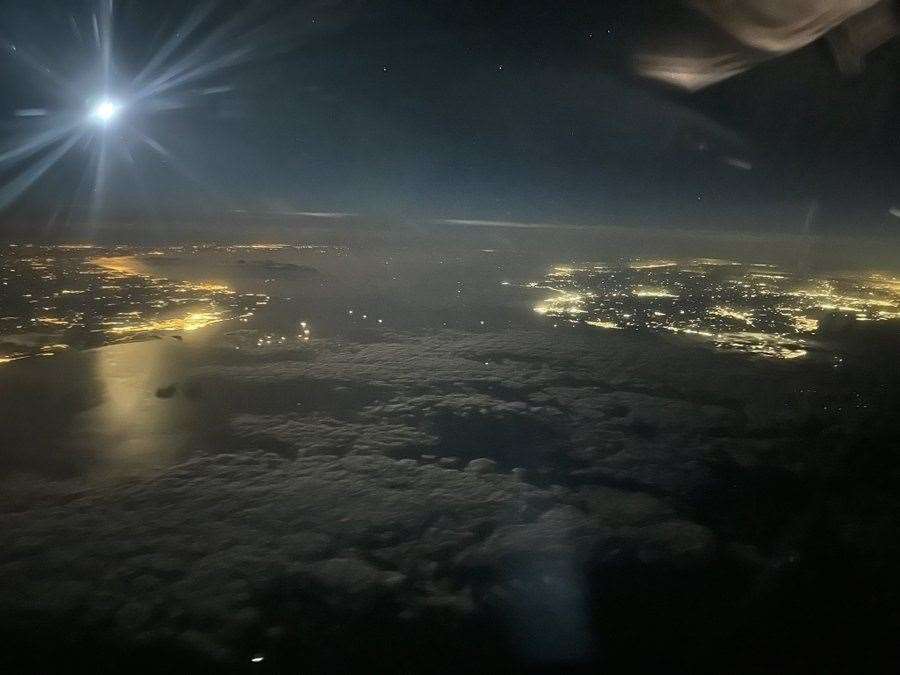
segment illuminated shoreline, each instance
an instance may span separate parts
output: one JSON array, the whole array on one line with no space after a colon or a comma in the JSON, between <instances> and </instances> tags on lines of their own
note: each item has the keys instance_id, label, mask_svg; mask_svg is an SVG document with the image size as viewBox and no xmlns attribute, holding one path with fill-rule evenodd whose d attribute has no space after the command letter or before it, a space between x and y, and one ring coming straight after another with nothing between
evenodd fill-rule
<instances>
[{"instance_id":1,"label":"illuminated shoreline","mask_svg":"<svg viewBox=\"0 0 900 675\"><path fill-rule=\"evenodd\" d=\"M237 293L227 285L214 281L196 282L163 278L141 258L156 252L134 253L135 249L66 244L61 246L9 247L11 254L0 258L0 279L7 309L0 318L0 341L5 343L4 351L0 352L0 364L37 356L50 356L65 349L84 349L130 340L149 339L160 333L173 334L192 332L231 320L248 321L260 307L268 304L269 296L256 293Z\"/></svg>"}]
</instances>

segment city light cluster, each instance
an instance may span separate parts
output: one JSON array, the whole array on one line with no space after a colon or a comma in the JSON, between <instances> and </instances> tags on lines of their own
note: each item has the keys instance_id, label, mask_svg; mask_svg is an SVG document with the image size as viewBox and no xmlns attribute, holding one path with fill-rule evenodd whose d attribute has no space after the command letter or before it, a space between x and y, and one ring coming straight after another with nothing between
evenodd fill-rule
<instances>
[{"instance_id":1,"label":"city light cluster","mask_svg":"<svg viewBox=\"0 0 900 675\"><path fill-rule=\"evenodd\" d=\"M887 275L867 272L826 277L800 277L767 264L715 259L699 259L681 262L672 260L632 260L613 265L596 263L553 266L542 281L530 281L523 286L552 292L534 306L534 311L554 320L600 328L663 331L709 340L719 348L784 359L805 357L823 326L833 325L835 315L845 321L877 321L900 318L900 280Z\"/></svg>"}]
</instances>

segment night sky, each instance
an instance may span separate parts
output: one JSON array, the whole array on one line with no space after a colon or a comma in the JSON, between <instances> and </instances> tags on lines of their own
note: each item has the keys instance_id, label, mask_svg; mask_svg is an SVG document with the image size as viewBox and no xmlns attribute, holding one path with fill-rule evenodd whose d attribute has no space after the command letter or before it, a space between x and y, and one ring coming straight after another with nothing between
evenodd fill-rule
<instances>
[{"instance_id":1,"label":"night sky","mask_svg":"<svg viewBox=\"0 0 900 675\"><path fill-rule=\"evenodd\" d=\"M245 223L302 212L353 213L388 223L441 218L709 229L894 234L900 219L890 213L900 205L900 46L896 39L870 54L859 78L842 77L822 40L696 93L680 92L636 75L632 66L639 50L674 35L697 18L676 2L353 1L289 2L119 0L104 33L104 2L95 0L0 1L0 124L3 153L18 147L62 116L84 116L103 95L104 75L94 27L112 39L108 92L124 109L110 125L95 125L21 195L8 187L59 147L51 144L21 161L0 161L5 190L0 237L72 237L105 221L151 233L179 223ZM159 72L173 74L173 87L132 104L133 79L153 60ZM103 171L97 171L100 145L107 146Z\"/></svg>"}]
</instances>

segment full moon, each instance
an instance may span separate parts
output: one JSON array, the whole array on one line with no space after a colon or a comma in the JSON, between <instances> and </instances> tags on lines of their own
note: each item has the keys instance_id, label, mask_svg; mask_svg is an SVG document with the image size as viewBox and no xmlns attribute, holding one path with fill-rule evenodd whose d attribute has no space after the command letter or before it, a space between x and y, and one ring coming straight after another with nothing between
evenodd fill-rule
<instances>
[{"instance_id":1,"label":"full moon","mask_svg":"<svg viewBox=\"0 0 900 675\"><path fill-rule=\"evenodd\" d=\"M110 100L103 100L93 109L92 116L97 120L103 123L107 123L117 116L122 106Z\"/></svg>"}]
</instances>

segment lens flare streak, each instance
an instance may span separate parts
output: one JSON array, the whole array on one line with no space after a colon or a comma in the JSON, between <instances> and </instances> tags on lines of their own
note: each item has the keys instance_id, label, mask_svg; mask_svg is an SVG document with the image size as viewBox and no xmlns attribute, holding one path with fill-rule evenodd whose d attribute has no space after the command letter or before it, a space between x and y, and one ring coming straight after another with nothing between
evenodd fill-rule
<instances>
[{"instance_id":1,"label":"lens flare streak","mask_svg":"<svg viewBox=\"0 0 900 675\"><path fill-rule=\"evenodd\" d=\"M234 85L213 79L264 53L278 20L277 13L264 11L256 2L226 17L220 1L212 0L193 10L175 26L159 48L147 58L136 74L128 75L116 54L115 29L120 9L113 0L96 0L94 11L87 15L68 14L72 45L53 45L53 50L0 38L0 51L5 52L11 65L39 75L34 84L52 87L48 94L63 105L26 105L12 112L18 129L0 149L0 169L12 173L0 191L0 208L5 208L20 198L32 185L74 151L87 154L88 167L81 175L93 173L92 184L76 186L72 201L73 206L87 190L92 221L105 204L105 189L112 162L124 161L138 179L140 159L128 147L135 143L151 148L162 165L179 170L207 190L207 181L200 180L161 143L152 138L142 122L159 113L182 109L201 98L235 91ZM56 65L37 55L44 53L62 55Z\"/></svg>"}]
</instances>

